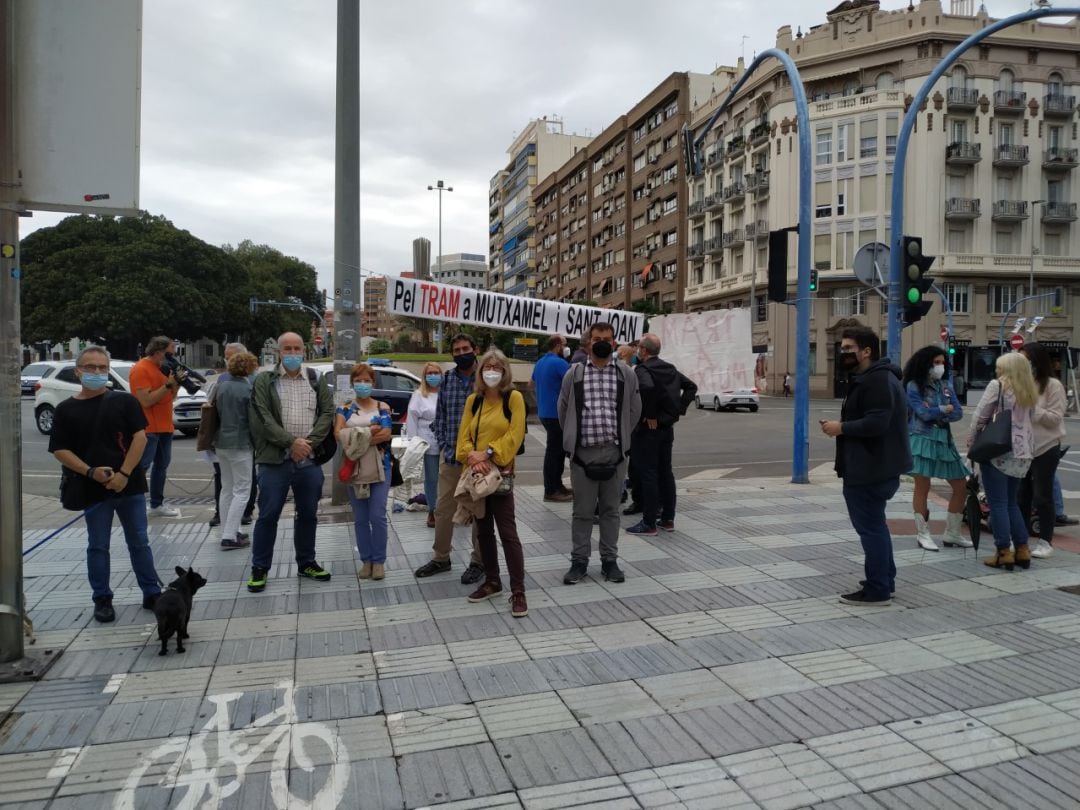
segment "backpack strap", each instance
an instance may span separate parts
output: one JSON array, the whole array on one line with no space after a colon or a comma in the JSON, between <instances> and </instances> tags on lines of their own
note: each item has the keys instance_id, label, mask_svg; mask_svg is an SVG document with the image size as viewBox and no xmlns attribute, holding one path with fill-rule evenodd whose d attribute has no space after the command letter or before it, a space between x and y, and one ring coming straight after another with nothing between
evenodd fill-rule
<instances>
[{"instance_id":1,"label":"backpack strap","mask_svg":"<svg viewBox=\"0 0 1080 810\"><path fill-rule=\"evenodd\" d=\"M318 394L318 376L315 370L309 366L305 370L308 381L313 390Z\"/></svg>"}]
</instances>

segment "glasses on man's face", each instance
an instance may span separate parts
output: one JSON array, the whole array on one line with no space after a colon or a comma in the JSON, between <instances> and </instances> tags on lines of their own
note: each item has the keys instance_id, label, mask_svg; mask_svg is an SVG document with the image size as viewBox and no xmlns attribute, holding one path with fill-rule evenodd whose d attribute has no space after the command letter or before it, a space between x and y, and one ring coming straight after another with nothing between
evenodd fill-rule
<instances>
[{"instance_id":1,"label":"glasses on man's face","mask_svg":"<svg viewBox=\"0 0 1080 810\"><path fill-rule=\"evenodd\" d=\"M90 373L103 373L108 372L109 366L107 365L93 365L85 364L77 367L82 371Z\"/></svg>"}]
</instances>

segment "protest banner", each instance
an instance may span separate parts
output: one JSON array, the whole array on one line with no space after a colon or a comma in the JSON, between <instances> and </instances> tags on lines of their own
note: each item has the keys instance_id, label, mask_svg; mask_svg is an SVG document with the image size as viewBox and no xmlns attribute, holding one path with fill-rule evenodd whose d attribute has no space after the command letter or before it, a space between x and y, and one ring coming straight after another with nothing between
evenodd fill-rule
<instances>
[{"instance_id":1,"label":"protest banner","mask_svg":"<svg viewBox=\"0 0 1080 810\"><path fill-rule=\"evenodd\" d=\"M751 388L755 383L754 374L756 357L752 349L750 313L749 309L724 309L691 314L678 314L654 317L650 321L650 331L658 336L661 342L661 356L673 364L696 383L703 400L717 393L734 390L742 387Z\"/></svg>"},{"instance_id":2,"label":"protest banner","mask_svg":"<svg viewBox=\"0 0 1080 810\"><path fill-rule=\"evenodd\" d=\"M643 333L644 317L641 313L610 310L517 296L436 283L424 280L390 277L388 281L388 310L395 315L441 321L512 331L578 337L593 323L603 321L610 323L614 330L616 343L623 344L639 339Z\"/></svg>"}]
</instances>

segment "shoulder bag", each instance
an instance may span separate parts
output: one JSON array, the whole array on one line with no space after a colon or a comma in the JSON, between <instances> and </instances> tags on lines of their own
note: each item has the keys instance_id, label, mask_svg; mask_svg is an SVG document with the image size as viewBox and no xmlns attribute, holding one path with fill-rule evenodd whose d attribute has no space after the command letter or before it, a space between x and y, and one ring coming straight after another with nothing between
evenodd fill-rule
<instances>
[{"instance_id":1,"label":"shoulder bag","mask_svg":"<svg viewBox=\"0 0 1080 810\"><path fill-rule=\"evenodd\" d=\"M200 420L196 440L196 452L214 450L214 440L220 428L220 415L216 406L216 398L221 382L213 387L213 396L206 402L202 404L200 412Z\"/></svg>"},{"instance_id":2,"label":"shoulder bag","mask_svg":"<svg viewBox=\"0 0 1080 810\"><path fill-rule=\"evenodd\" d=\"M999 387L999 394L995 412L991 419L976 436L968 452L968 458L977 463L987 463L1011 451L1013 446L1011 411L1003 409L1003 390Z\"/></svg>"}]
</instances>

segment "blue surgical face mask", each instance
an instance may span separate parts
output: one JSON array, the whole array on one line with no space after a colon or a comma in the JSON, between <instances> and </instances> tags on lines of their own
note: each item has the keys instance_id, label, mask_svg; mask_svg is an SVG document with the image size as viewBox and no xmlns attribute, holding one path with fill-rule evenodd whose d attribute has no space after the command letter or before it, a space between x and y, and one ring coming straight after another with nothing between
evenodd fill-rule
<instances>
[{"instance_id":1,"label":"blue surgical face mask","mask_svg":"<svg viewBox=\"0 0 1080 810\"><path fill-rule=\"evenodd\" d=\"M353 386L356 396L362 399L368 397L372 394L373 387L372 383L368 382L356 382Z\"/></svg>"},{"instance_id":2,"label":"blue surgical face mask","mask_svg":"<svg viewBox=\"0 0 1080 810\"><path fill-rule=\"evenodd\" d=\"M81 375L81 383L87 390L96 391L102 389L107 385L109 378L107 373L91 373L83 372Z\"/></svg>"},{"instance_id":3,"label":"blue surgical face mask","mask_svg":"<svg viewBox=\"0 0 1080 810\"><path fill-rule=\"evenodd\" d=\"M288 371L295 371L301 368L303 360L302 355L283 355L281 361L284 368Z\"/></svg>"},{"instance_id":4,"label":"blue surgical face mask","mask_svg":"<svg viewBox=\"0 0 1080 810\"><path fill-rule=\"evenodd\" d=\"M442 374L428 374L425 378L427 385L432 387L436 387L440 385L442 381Z\"/></svg>"}]
</instances>

